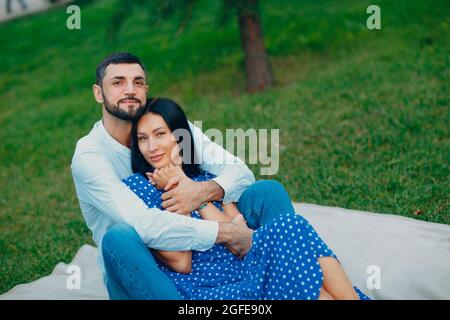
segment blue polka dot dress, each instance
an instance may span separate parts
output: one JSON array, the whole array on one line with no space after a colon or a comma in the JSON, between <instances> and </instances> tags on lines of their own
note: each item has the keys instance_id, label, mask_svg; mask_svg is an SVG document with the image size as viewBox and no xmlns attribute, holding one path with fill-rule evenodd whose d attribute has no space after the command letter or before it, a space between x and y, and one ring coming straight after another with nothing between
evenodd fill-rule
<instances>
[{"instance_id":1,"label":"blue polka dot dress","mask_svg":"<svg viewBox=\"0 0 450 320\"><path fill-rule=\"evenodd\" d=\"M318 258L323 257L336 257L332 250L324 243L307 220L295 213L289 213L277 217L274 221L261 227L254 232L252 247L244 259L237 258L221 244L217 244L205 252L192 251L192 271L188 274L183 274L171 271L162 264L158 263L159 269L167 275L174 283L181 296L185 299L196 300L275 300L283 299L296 300L313 300L318 298L322 287L323 277ZM163 192L150 184L146 178L139 174L135 174L123 180L129 188L151 208L161 208L161 196ZM192 179L196 181L207 181L215 176L206 172L202 173ZM361 299L370 299L355 287L356 291ZM195 218L202 219L197 211L193 211L191 215ZM219 202L213 202L219 209L223 211Z\"/></svg>"}]
</instances>

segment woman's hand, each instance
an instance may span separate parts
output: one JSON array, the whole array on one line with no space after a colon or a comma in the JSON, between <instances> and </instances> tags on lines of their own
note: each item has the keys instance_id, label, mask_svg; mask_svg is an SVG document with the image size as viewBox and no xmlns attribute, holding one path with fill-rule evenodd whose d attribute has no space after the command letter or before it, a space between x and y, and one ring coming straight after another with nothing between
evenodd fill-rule
<instances>
[{"instance_id":1,"label":"woman's hand","mask_svg":"<svg viewBox=\"0 0 450 320\"><path fill-rule=\"evenodd\" d=\"M181 176L180 177L185 175L181 167L170 164L170 165L156 169L155 169L153 173L147 173L147 175L151 183L160 189L164 189L167 185L170 179L177 176Z\"/></svg>"}]
</instances>

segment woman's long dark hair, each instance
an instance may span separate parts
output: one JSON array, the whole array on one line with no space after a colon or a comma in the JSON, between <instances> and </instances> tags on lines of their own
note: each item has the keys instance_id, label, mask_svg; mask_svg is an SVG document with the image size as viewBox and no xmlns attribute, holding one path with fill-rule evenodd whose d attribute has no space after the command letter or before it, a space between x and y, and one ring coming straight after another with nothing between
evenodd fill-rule
<instances>
[{"instance_id":1,"label":"woman's long dark hair","mask_svg":"<svg viewBox=\"0 0 450 320\"><path fill-rule=\"evenodd\" d=\"M153 172L154 168L146 161L139 149L138 143L137 130L139 120L145 115L149 113L159 114L164 120L172 133L174 133L178 143L183 142L178 135L174 131L178 129L184 129L183 132L188 132L190 141L184 141L184 144L189 143L191 144L186 148L180 148L181 152L184 153L188 152L188 154L182 154L183 163L182 164L182 168L185 174L190 177L194 177L201 173L199 166L195 161L195 152L193 136L189 126L188 121L184 112L176 102L168 98L153 98L147 100L145 108L136 120L134 120L131 132L132 136L131 147L131 152L132 168L133 172L142 174L147 179L146 172Z\"/></svg>"}]
</instances>

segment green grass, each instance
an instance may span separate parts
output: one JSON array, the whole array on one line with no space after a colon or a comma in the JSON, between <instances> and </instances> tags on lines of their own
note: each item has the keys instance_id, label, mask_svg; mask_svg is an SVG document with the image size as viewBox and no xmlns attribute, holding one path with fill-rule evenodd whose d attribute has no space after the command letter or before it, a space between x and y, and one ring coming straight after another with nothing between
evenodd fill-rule
<instances>
[{"instance_id":1,"label":"green grass","mask_svg":"<svg viewBox=\"0 0 450 320\"><path fill-rule=\"evenodd\" d=\"M106 29L116 1L100 1L82 8L82 30L69 32L65 27L66 14L64 8L0 25L0 99L0 258L0 292L5 292L17 284L33 280L49 273L59 260L69 262L81 244L93 242L82 218L72 183L69 165L77 139L86 134L102 114L91 93L95 64L111 51L128 50L142 57L150 70L151 94L173 97L181 103L191 120L203 120L203 128L280 128L280 173L270 177L260 176L258 166L250 166L258 179L276 179L282 182L295 201L395 214L427 221L450 224L449 205L449 48L449 3L444 0L422 1L378 1L382 11L382 30L370 31L365 28L366 10L371 1L262 0L265 38L276 78L276 87L265 92L253 95L244 93L243 61L235 19L223 27L215 26L220 5L202 4L182 33L176 36L177 25L174 18L152 27L147 24L148 12L135 11L132 19L127 20L113 43L106 41Z\"/></svg>"}]
</instances>

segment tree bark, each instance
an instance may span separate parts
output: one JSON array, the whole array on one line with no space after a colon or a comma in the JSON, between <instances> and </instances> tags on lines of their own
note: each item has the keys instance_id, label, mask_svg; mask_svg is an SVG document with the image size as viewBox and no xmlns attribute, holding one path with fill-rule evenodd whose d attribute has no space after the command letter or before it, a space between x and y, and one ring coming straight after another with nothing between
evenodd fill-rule
<instances>
[{"instance_id":1,"label":"tree bark","mask_svg":"<svg viewBox=\"0 0 450 320\"><path fill-rule=\"evenodd\" d=\"M241 39L241 44L244 51L245 59L246 74L247 90L251 92L262 91L272 86L274 81L270 63L263 41L263 35L259 15L258 0L240 0L237 7L238 11L238 17Z\"/></svg>"}]
</instances>

